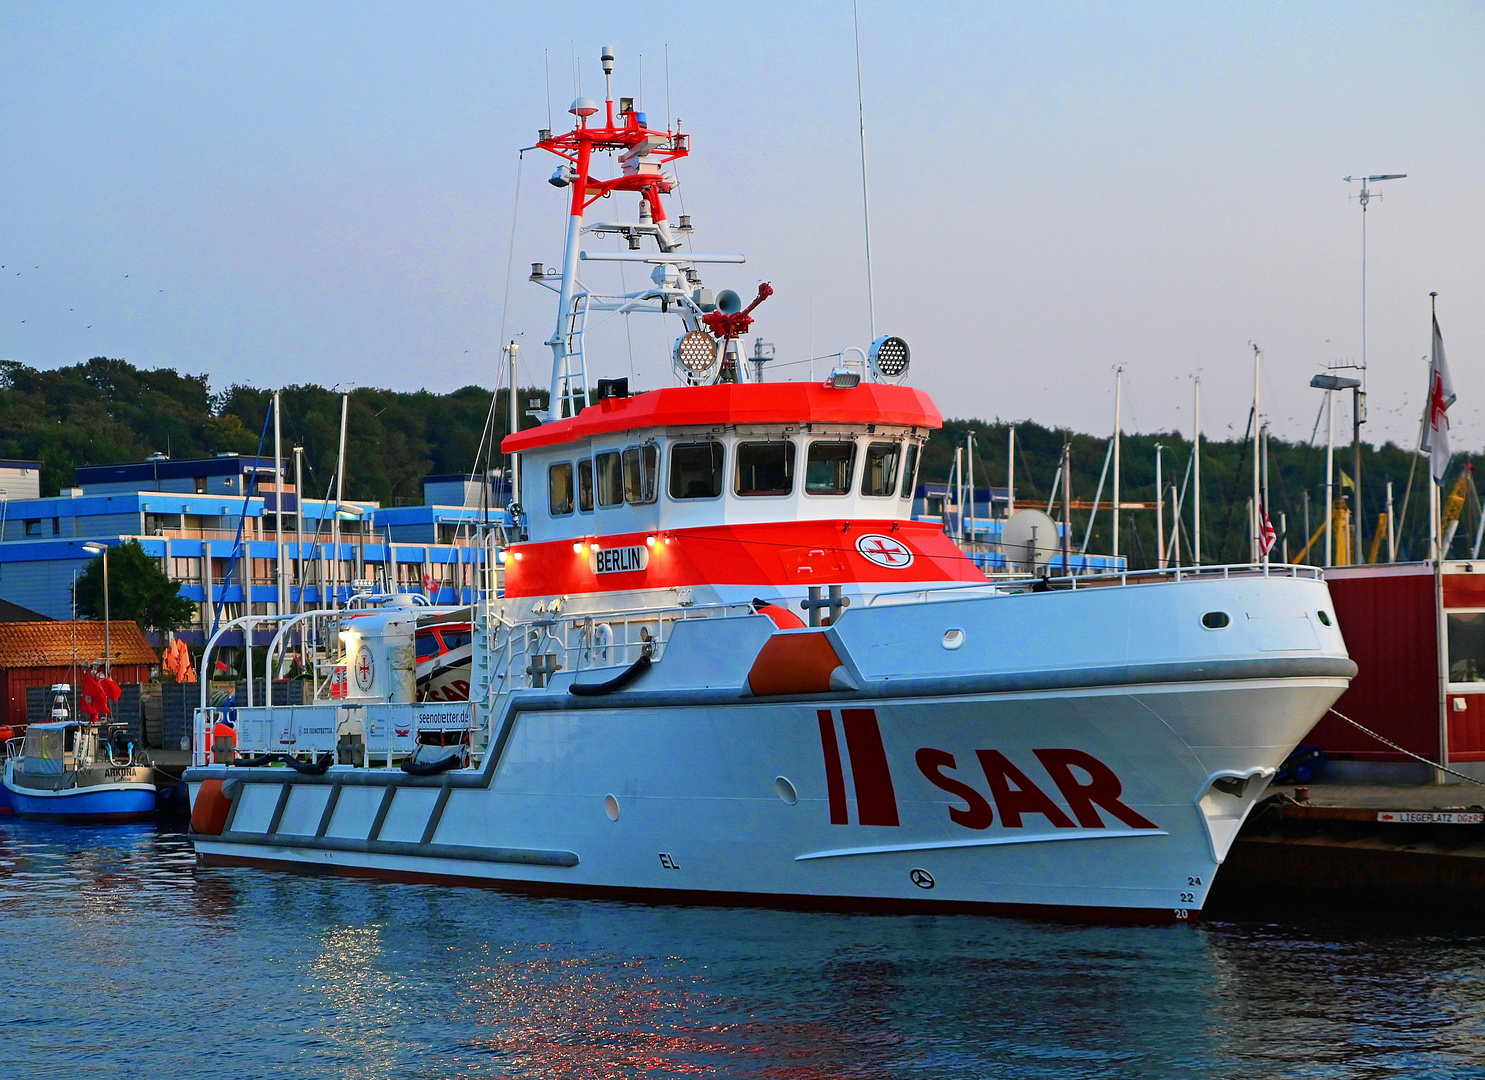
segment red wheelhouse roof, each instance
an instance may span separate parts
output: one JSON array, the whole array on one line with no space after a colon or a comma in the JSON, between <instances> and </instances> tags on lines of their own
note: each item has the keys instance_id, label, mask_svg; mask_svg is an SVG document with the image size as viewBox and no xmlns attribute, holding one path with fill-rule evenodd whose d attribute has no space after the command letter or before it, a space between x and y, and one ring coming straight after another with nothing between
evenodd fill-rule
<instances>
[{"instance_id":1,"label":"red wheelhouse roof","mask_svg":"<svg viewBox=\"0 0 1485 1080\"><path fill-rule=\"evenodd\" d=\"M939 429L943 418L926 393L914 388L867 383L851 389L835 389L815 382L716 384L714 385L665 388L619 399L606 399L584 409L578 415L519 432L503 440L502 451L518 452L587 439L601 434L647 428L695 425L763 424L873 424Z\"/></svg>"}]
</instances>

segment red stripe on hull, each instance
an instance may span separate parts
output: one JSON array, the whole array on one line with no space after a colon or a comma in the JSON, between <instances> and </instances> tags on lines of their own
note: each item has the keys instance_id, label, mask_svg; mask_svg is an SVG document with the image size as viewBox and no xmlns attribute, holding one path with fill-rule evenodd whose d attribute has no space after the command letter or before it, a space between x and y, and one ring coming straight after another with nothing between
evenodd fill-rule
<instances>
[{"instance_id":1,"label":"red stripe on hull","mask_svg":"<svg viewBox=\"0 0 1485 1080\"><path fill-rule=\"evenodd\" d=\"M1199 922L1200 909L1190 909L1186 918L1179 918L1171 908L1127 908L932 900L912 898L874 898L798 895L584 885L418 873L352 866L330 866L254 857L197 853L198 865L209 868L239 867L316 876L336 876L410 884L488 888L529 895L638 902L662 906L744 907L796 911L860 912L886 914L975 914L1074 923L1110 925L1157 925Z\"/></svg>"},{"instance_id":2,"label":"red stripe on hull","mask_svg":"<svg viewBox=\"0 0 1485 1080\"><path fill-rule=\"evenodd\" d=\"M832 713L828 710L817 710L826 774L831 823L837 825L849 824L845 794L842 766Z\"/></svg>"},{"instance_id":3,"label":"red stripe on hull","mask_svg":"<svg viewBox=\"0 0 1485 1080\"><path fill-rule=\"evenodd\" d=\"M575 552L573 539L511 546L505 569L506 596L542 596L714 585L769 586L794 589L811 585L852 583L985 582L985 576L934 523L886 520L859 521L825 520L727 526L591 537L605 548L642 546L649 535L657 538L643 570L594 574L588 547ZM854 539L866 533L880 533L902 542L915 554L912 566L896 569L881 566L861 556Z\"/></svg>"},{"instance_id":4,"label":"red stripe on hull","mask_svg":"<svg viewBox=\"0 0 1485 1080\"><path fill-rule=\"evenodd\" d=\"M900 824L892 778L874 709L851 708L841 711L856 793L859 824L896 826Z\"/></svg>"}]
</instances>

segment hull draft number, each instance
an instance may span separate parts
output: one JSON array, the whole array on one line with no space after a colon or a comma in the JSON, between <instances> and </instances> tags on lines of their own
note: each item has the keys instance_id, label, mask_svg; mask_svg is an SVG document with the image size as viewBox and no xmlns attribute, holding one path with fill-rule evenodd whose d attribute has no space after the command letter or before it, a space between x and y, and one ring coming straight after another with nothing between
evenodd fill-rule
<instances>
[{"instance_id":1,"label":"hull draft number","mask_svg":"<svg viewBox=\"0 0 1485 1080\"><path fill-rule=\"evenodd\" d=\"M880 534L864 534L857 539L856 548L863 557L876 565L891 569L904 569L910 566L914 560L913 552L900 541L892 537Z\"/></svg>"}]
</instances>

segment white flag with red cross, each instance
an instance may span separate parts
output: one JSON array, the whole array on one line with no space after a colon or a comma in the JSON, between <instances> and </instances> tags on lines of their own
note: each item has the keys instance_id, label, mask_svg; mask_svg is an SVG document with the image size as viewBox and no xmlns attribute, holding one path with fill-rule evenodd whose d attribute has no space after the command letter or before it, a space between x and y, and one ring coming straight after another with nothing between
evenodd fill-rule
<instances>
[{"instance_id":1,"label":"white flag with red cross","mask_svg":"<svg viewBox=\"0 0 1485 1080\"><path fill-rule=\"evenodd\" d=\"M1442 485L1451 455L1449 447L1447 409L1457 400L1448 369L1441 335L1436 316L1433 317L1432 356L1430 367L1429 392L1424 439L1421 449L1430 454L1431 472L1435 483Z\"/></svg>"}]
</instances>

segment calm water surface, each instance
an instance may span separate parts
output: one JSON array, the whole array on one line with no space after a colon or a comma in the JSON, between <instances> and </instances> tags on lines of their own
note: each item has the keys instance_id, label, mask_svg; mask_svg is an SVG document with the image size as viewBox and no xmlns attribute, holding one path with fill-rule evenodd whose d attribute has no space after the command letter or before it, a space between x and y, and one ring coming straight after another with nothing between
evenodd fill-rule
<instances>
[{"instance_id":1,"label":"calm water surface","mask_svg":"<svg viewBox=\"0 0 1485 1080\"><path fill-rule=\"evenodd\" d=\"M283 1077L607 1077L701 1075L736 1077L1485 1077L1485 936L1394 935L1241 924L1139 929L1082 928L983 918L843 916L533 899L496 892L197 868L185 838L147 826L86 829L7 820L0 831L0 1076Z\"/></svg>"}]
</instances>

